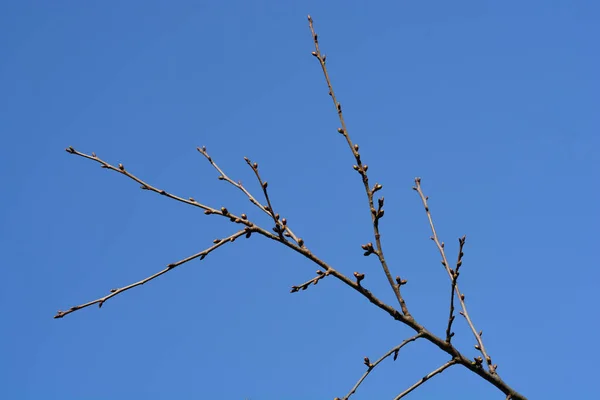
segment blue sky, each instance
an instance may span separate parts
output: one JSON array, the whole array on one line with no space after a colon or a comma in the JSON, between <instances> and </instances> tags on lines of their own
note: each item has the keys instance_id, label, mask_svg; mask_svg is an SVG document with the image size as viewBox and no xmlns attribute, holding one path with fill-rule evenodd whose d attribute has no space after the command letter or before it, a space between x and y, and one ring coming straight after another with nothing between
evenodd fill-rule
<instances>
[{"instance_id":1,"label":"blue sky","mask_svg":"<svg viewBox=\"0 0 600 400\"><path fill-rule=\"evenodd\" d=\"M258 161L276 207L312 251L344 273L364 272L366 286L392 304L392 294L374 257L364 258L359 245L372 240L366 201L352 157L336 128L339 124L313 51L305 14L312 13L353 141L359 143L372 181L383 183L387 212L382 222L383 247L392 271L410 280L404 291L411 313L432 331L443 334L447 317L449 282L439 262L418 197L411 189L413 177L421 176L440 235L454 261L458 236L468 235L460 281L471 314L503 379L532 399L597 398L598 312L596 308L598 281L599 127L600 7L596 1L367 2L349 1L241 1L3 2L0 6L0 117L3 201L0 216L3 327L0 331L0 397L6 399L322 399L345 395L364 371L363 356L376 359L411 333L336 280L326 279L303 293L289 294L289 288L313 277L316 267L292 251L257 236L230 245L107 302L100 311L96 306L54 321L54 312L103 296L110 289L139 280L235 231L236 226L199 210L138 189L135 183L64 151L69 146L119 164L160 188L247 215L269 229L269 221L232 187L223 182L194 148L203 144L231 177L242 180L254 194L261 194L242 157ZM447 359L431 345L418 342L409 345L396 362L387 361L371 374L353 399L390 399ZM501 393L461 367L454 367L417 390L409 398L504 399ZM470 356L477 355L464 321L457 318L455 343Z\"/></svg>"}]
</instances>

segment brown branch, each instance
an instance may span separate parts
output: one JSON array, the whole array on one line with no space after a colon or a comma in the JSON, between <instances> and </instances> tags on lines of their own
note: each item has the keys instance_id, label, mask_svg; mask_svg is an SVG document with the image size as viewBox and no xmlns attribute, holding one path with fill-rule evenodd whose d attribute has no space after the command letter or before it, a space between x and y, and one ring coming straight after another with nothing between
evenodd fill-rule
<instances>
[{"instance_id":1,"label":"brown branch","mask_svg":"<svg viewBox=\"0 0 600 400\"><path fill-rule=\"evenodd\" d=\"M446 369L453 365L458 363L458 360L452 359L446 363L422 378L410 387L398 395L394 400L398 400L407 395L419 386L424 383L432 377L442 372Z\"/></svg>"},{"instance_id":2,"label":"brown branch","mask_svg":"<svg viewBox=\"0 0 600 400\"><path fill-rule=\"evenodd\" d=\"M376 249L374 252L378 258L390 285L401 307L403 314L410 317L410 313L400 292L400 285L395 283L385 260L380 238L379 225L379 220L384 216L383 203L383 197L379 199L379 206L376 211L374 204L374 193L381 189L382 185L376 183L371 190L367 174L368 166L362 163L358 144L353 143L348 133L340 102L337 99L334 92L326 65L326 56L321 53L318 40L318 36L315 31L313 25L313 21L310 15L308 17L309 24L315 47L315 51L311 53L320 63L329 91L329 93L336 108L341 127L337 131L344 136L348 145L354 156L356 163L353 167L361 176L368 199L376 245Z\"/></svg>"},{"instance_id":3,"label":"brown branch","mask_svg":"<svg viewBox=\"0 0 600 400\"><path fill-rule=\"evenodd\" d=\"M117 168L97 158L94 153L90 156L76 151L69 146L68 152L99 162L102 166L120 173L141 184L143 189L150 190L170 198L204 209L206 214L215 214L227 217L233 222L245 224L247 228L233 235L245 234L247 238L253 233L257 233L267 238L283 244L317 264L323 271L320 275L305 283L306 287L318 281L321 275L331 275L358 292L378 308L386 312L393 318L414 330L418 336L427 340L452 357L451 361L426 376L398 397L401 398L430 378L452 365L459 363L496 387L513 400L525 400L526 398L512 389L495 372L495 366L491 366L489 371L482 368L482 361L480 357L473 361L461 354L451 343L440 338L415 321L408 311L399 290L401 285L407 281L397 277L394 284L381 248L378 220L383 216L383 198L378 200L378 209L374 207L374 193L381 189L381 185L376 184L371 190L366 173L368 166L361 163L358 145L352 143L346 129L340 103L336 101L325 64L325 56L320 53L317 36L313 29L312 20L309 15L309 22L316 50L313 55L319 60L342 126L338 131L343 134L352 151L357 163L354 167L362 177L370 207L376 244L376 248L371 244L371 252L377 255L400 304L402 312L383 302L370 291L361 285L364 274L354 273L356 281L350 279L313 254L300 238L289 241L282 238L288 230L285 219L280 220L272 208L266 189L267 185L258 174L257 166L246 159L247 163L252 166L264 192L268 205L261 208L274 218L277 235L250 222L244 214L240 217L233 215L223 206L220 210L198 203L192 199L187 200L153 187L126 171L122 164ZM420 180L417 185L425 205L436 243L442 254L443 262L447 271L451 271L448 265L443 248L443 244L438 241L425 198L420 191ZM66 312L59 312L58 318L78 309L94 304L100 304L117 294L113 292L104 298L76 307ZM252 200L251 196L238 182L238 186L224 174L208 156L203 148L205 156L227 181L241 189ZM166 272L162 271L146 279L124 288L114 290L120 292L144 283ZM465 311L464 298L455 284L455 290ZM371 364L367 357L365 362L370 370L381 361ZM464 315L470 325L474 329L466 311ZM203 257L201 252L191 257ZM223 245L222 240L214 245ZM189 257L178 264L189 261ZM172 264L166 268L173 269Z\"/></svg>"},{"instance_id":4,"label":"brown branch","mask_svg":"<svg viewBox=\"0 0 600 400\"><path fill-rule=\"evenodd\" d=\"M237 217L223 207L219 210L198 203L192 199L188 200L169 194L163 190L157 189L125 171L124 167L117 168L97 158L94 153L90 156L76 151L68 147L67 152L101 163L103 167L122 173L141 184L143 188L159 193L179 201L205 209L205 214L215 214L227 217L233 222L246 224L245 234L247 238L254 232L284 245L302 255L322 268L325 273L333 276L362 295L370 302L396 320L408 326L427 340L454 358L458 359L459 363L489 382L506 394L511 394L513 400L525 400L526 398L516 392L509 386L496 374L492 374L482 368L478 362L473 362L464 356L450 344L430 332L411 317L400 312L393 307L383 302L370 291L361 286L358 276L355 282L338 271L315 255L305 246L302 239L298 239L298 244L291 241L282 241L280 237L248 221L246 216ZM82 305L78 309L86 307L92 304L100 303L102 299ZM76 310L70 310L61 315L63 316ZM113 296L111 293L104 301Z\"/></svg>"},{"instance_id":5,"label":"brown branch","mask_svg":"<svg viewBox=\"0 0 600 400\"><path fill-rule=\"evenodd\" d=\"M322 279L329 275L329 274L320 270L316 271L317 276L309 280L308 281L296 286L292 286L290 293L294 293L299 291L300 290L306 290L311 284L316 285Z\"/></svg>"},{"instance_id":6,"label":"brown branch","mask_svg":"<svg viewBox=\"0 0 600 400\"><path fill-rule=\"evenodd\" d=\"M380 363L388 357L394 353L394 361L397 359L399 351L403 347L407 344L416 340L422 335L420 334L416 334L410 338L405 340L400 344L396 346L390 350L376 361L376 362L372 364L369 362L367 366L368 368L366 372L362 376L355 385L350 391L342 400L346 400L350 398L354 394L358 388L374 368ZM365 360L368 361L368 358Z\"/></svg>"},{"instance_id":7,"label":"brown branch","mask_svg":"<svg viewBox=\"0 0 600 400\"><path fill-rule=\"evenodd\" d=\"M267 189L268 185L268 181L263 181L258 170L258 163L255 162L253 163L246 157L243 158L253 171L263 191L263 193L267 202L267 207L265 207L269 214L272 218L275 225L273 230L279 235L281 240L285 240L283 236L283 232L285 231L285 224L281 223L279 214L275 213L270 200Z\"/></svg>"},{"instance_id":8,"label":"brown branch","mask_svg":"<svg viewBox=\"0 0 600 400\"><path fill-rule=\"evenodd\" d=\"M412 188L419 194L426 212L429 223L432 233L431 239L434 241L442 258L442 263L452 281L455 281L454 273L449 266L445 252L443 242L440 242L432 218L428 203L428 197L425 196L421 188L421 179L417 177L415 180L415 186ZM492 362L491 358L486 351L481 338L481 334L478 333L467 311L464 299L466 298L460 291L457 283L455 282L453 286L462 308L460 314L464 316L469 326L477 341L476 349L480 351L486 361L491 374L495 374L496 366Z\"/></svg>"},{"instance_id":9,"label":"brown branch","mask_svg":"<svg viewBox=\"0 0 600 400\"><path fill-rule=\"evenodd\" d=\"M117 295L135 287L140 286L172 270L181 265L198 258L203 259L211 252L225 244L233 241L239 237L248 233L251 232L251 228L247 227L246 228L231 235L223 239L216 239L213 245L202 251L179 261L170 264L164 269L135 283L116 289L111 289L110 294L87 303L75 306L66 311L58 311L54 317L55 319L62 318L67 315L78 310L97 304L101 308L104 302Z\"/></svg>"},{"instance_id":10,"label":"brown branch","mask_svg":"<svg viewBox=\"0 0 600 400\"><path fill-rule=\"evenodd\" d=\"M94 152L90 155L78 151L71 147L65 149L69 153L100 163L102 168L108 169L119 173L127 177L140 184L142 189L154 192L183 203L203 209L206 215L214 214L229 218L232 222L241 223L249 227L253 227L253 223L249 221L245 218L239 217L229 212L226 207L223 207L219 210L200 203L192 198L186 199L157 188L145 182L126 170L122 163L116 167L97 157Z\"/></svg>"},{"instance_id":11,"label":"brown branch","mask_svg":"<svg viewBox=\"0 0 600 400\"><path fill-rule=\"evenodd\" d=\"M461 237L463 238L459 238L459 249L458 258L455 270L451 270L452 274L450 305L449 317L446 332L446 340L449 344L454 334L451 330L452 328L452 324L455 318L454 313L454 300L455 290L459 273L460 266L462 265L462 257L464 256L463 249L466 240L466 236Z\"/></svg>"},{"instance_id":12,"label":"brown branch","mask_svg":"<svg viewBox=\"0 0 600 400\"><path fill-rule=\"evenodd\" d=\"M242 184L241 181L236 182L229 177L225 173L215 162L212 157L208 154L205 146L197 147L197 151L205 157L209 162L219 173L219 180L223 180L229 183L243 192L253 204L268 215L274 218L276 216L270 211L272 207L261 204ZM285 236L291 237L294 241L298 242L298 238L289 227L285 218L280 221L275 218L276 226L285 231ZM258 171L254 169L253 164L250 165L249 159L245 157L246 162L249 164L257 175ZM262 179L258 175L259 182L262 188ZM258 164L256 164L256 168L258 168ZM266 201L269 201L268 196Z\"/></svg>"}]
</instances>

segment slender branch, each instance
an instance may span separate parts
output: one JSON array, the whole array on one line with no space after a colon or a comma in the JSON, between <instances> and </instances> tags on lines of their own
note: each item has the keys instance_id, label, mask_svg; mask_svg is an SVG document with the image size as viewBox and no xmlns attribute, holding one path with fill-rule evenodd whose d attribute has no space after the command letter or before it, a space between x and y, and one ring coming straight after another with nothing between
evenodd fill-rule
<instances>
[{"instance_id":1,"label":"slender branch","mask_svg":"<svg viewBox=\"0 0 600 400\"><path fill-rule=\"evenodd\" d=\"M294 293L299 291L302 290L306 290L311 284L315 285L322 279L329 275L329 273L321 271L322 270L317 270L316 272L317 276L299 285L292 286L290 293Z\"/></svg>"},{"instance_id":2,"label":"slender branch","mask_svg":"<svg viewBox=\"0 0 600 400\"><path fill-rule=\"evenodd\" d=\"M415 186L412 188L419 194L425 209L432 233L431 239L434 241L442 257L442 263L446 270L451 280L455 281L454 273L449 266L445 252L443 242L440 242L434 224L428 204L428 197L425 196L421 188L421 178L415 178ZM494 374L496 370L496 366L492 362L491 358L486 351L481 336L477 331L469 315L464 301L465 297L460 291L457 283L454 281L454 289L461 305L462 310L461 313L465 318L469 326L477 341L476 349L480 351L487 363L490 373Z\"/></svg>"},{"instance_id":3,"label":"slender branch","mask_svg":"<svg viewBox=\"0 0 600 400\"><path fill-rule=\"evenodd\" d=\"M313 25L313 21L310 15L308 17L309 24L315 47L315 51L311 53L320 63L329 91L329 93L336 108L341 127L337 131L344 136L350 149L355 157L356 163L353 167L361 176L367 196L373 225L373 229L376 243L376 249L373 253L377 255L389 283L393 290L402 310L403 314L410 317L410 313L400 292L400 284L395 282L385 260L380 238L379 225L379 220L384 216L383 205L383 197L379 199L379 209L376 210L374 204L374 193L381 189L382 185L376 183L372 189L370 188L367 174L368 166L362 163L358 144L353 143L348 133L340 102L337 99L334 92L326 65L326 56L321 53L318 40L318 36L315 31Z\"/></svg>"},{"instance_id":4,"label":"slender branch","mask_svg":"<svg viewBox=\"0 0 600 400\"><path fill-rule=\"evenodd\" d=\"M274 231L279 234L281 241L285 240L283 236L283 232L285 231L285 224L279 221L280 217L274 210L269 197L267 189L268 185L268 181L263 181L258 170L258 163L255 162L253 163L246 157L243 158L253 171L263 191L263 193L267 202L267 207L265 207L272 218L275 224Z\"/></svg>"},{"instance_id":5,"label":"slender branch","mask_svg":"<svg viewBox=\"0 0 600 400\"><path fill-rule=\"evenodd\" d=\"M398 400L407 395L422 384L424 383L432 377L442 372L446 369L453 365L459 363L454 358L422 378L410 387L398 395L394 400Z\"/></svg>"},{"instance_id":6,"label":"slender branch","mask_svg":"<svg viewBox=\"0 0 600 400\"><path fill-rule=\"evenodd\" d=\"M450 344L451 339L455 334L451 331L452 327L452 324L455 318L454 313L454 298L455 290L459 273L460 266L462 265L462 257L464 256L463 249L466 240L466 236L462 236L464 237L459 238L459 249L458 258L455 270L451 271L452 273L452 279L450 295L450 307L448 323L446 331L446 341Z\"/></svg>"},{"instance_id":7,"label":"slender branch","mask_svg":"<svg viewBox=\"0 0 600 400\"><path fill-rule=\"evenodd\" d=\"M200 203L193 198L186 199L176 195L166 192L165 190L159 189L140 179L126 170L122 163L116 167L97 157L94 152L90 155L78 151L71 147L65 149L69 153L100 163L102 168L108 169L119 173L127 177L140 184L142 189L154 192L183 203L203 209L206 215L214 214L229 218L232 222L241 223L249 227L253 226L253 224L245 218L239 217L229 212L226 207L223 207L219 210Z\"/></svg>"},{"instance_id":8,"label":"slender branch","mask_svg":"<svg viewBox=\"0 0 600 400\"><path fill-rule=\"evenodd\" d=\"M108 295L86 303L72 307L66 311L58 311L54 317L55 319L62 318L67 315L78 310L97 304L101 308L104 303L105 302L113 297L118 295L135 287L140 286L172 270L181 265L198 258L203 259L211 252L227 243L232 242L239 237L246 234L252 230L247 227L223 239L216 239L213 245L200 252L178 261L170 264L164 269L139 281L117 289L111 289Z\"/></svg>"},{"instance_id":9,"label":"slender branch","mask_svg":"<svg viewBox=\"0 0 600 400\"><path fill-rule=\"evenodd\" d=\"M214 161L212 157L208 154L205 146L197 147L197 151L205 157L209 162L220 174L219 180L224 180L240 190L246 195L253 204L268 215L274 218L274 215L269 211L271 206L265 206L258 201L242 184L241 181L236 182L226 175L226 174ZM298 238L289 227L286 220L282 218L282 221L276 220L276 224L280 229L284 229L286 236L291 237L294 241L298 242ZM259 182L262 188L262 180L259 176ZM246 157L245 159L249 164L249 161ZM254 174L258 174L257 169ZM255 170L254 169L253 165L250 166Z\"/></svg>"},{"instance_id":10,"label":"slender branch","mask_svg":"<svg viewBox=\"0 0 600 400\"><path fill-rule=\"evenodd\" d=\"M368 368L366 372L362 376L355 385L350 391L342 400L346 400L350 398L350 396L354 394L358 388L374 368L380 363L388 357L394 353L394 362L398 356L399 350L407 344L416 340L423 335L419 333L404 341L390 350L381 357L373 364L368 363Z\"/></svg>"}]
</instances>

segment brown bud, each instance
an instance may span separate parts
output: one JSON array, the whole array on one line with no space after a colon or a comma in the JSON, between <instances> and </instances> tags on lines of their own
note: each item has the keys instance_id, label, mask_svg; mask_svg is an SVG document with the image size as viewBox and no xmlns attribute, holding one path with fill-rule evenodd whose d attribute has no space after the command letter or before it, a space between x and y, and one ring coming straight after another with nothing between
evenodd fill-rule
<instances>
[{"instance_id":1,"label":"brown bud","mask_svg":"<svg viewBox=\"0 0 600 400\"><path fill-rule=\"evenodd\" d=\"M357 153L359 149L359 145L358 144L354 144L354 149Z\"/></svg>"},{"instance_id":2,"label":"brown bud","mask_svg":"<svg viewBox=\"0 0 600 400\"><path fill-rule=\"evenodd\" d=\"M244 212L242 215L241 213L241 217L243 220L247 220L247 216Z\"/></svg>"},{"instance_id":3,"label":"brown bud","mask_svg":"<svg viewBox=\"0 0 600 400\"><path fill-rule=\"evenodd\" d=\"M353 275L354 275L356 279L358 284L360 285L360 283L364 278L364 274L356 272L354 272Z\"/></svg>"},{"instance_id":4,"label":"brown bud","mask_svg":"<svg viewBox=\"0 0 600 400\"><path fill-rule=\"evenodd\" d=\"M338 133L343 134L344 134L344 129L340 127L340 128L337 129Z\"/></svg>"},{"instance_id":5,"label":"brown bud","mask_svg":"<svg viewBox=\"0 0 600 400\"><path fill-rule=\"evenodd\" d=\"M226 207L222 207L221 210L222 214L224 215L228 215L229 213Z\"/></svg>"},{"instance_id":6,"label":"brown bud","mask_svg":"<svg viewBox=\"0 0 600 400\"><path fill-rule=\"evenodd\" d=\"M282 218L282 221L281 221L284 226L288 223L287 222L286 218Z\"/></svg>"},{"instance_id":7,"label":"brown bud","mask_svg":"<svg viewBox=\"0 0 600 400\"><path fill-rule=\"evenodd\" d=\"M268 185L268 183L266 180L262 185L263 189L266 189Z\"/></svg>"},{"instance_id":8,"label":"brown bud","mask_svg":"<svg viewBox=\"0 0 600 400\"><path fill-rule=\"evenodd\" d=\"M123 163L122 165L121 162L118 166L121 171L125 170L124 169Z\"/></svg>"}]
</instances>

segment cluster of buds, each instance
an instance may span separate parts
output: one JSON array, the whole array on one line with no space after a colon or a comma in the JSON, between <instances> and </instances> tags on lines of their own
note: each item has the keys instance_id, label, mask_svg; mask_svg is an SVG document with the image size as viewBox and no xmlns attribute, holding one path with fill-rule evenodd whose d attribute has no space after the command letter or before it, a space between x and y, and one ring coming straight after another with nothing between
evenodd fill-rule
<instances>
[{"instance_id":1,"label":"cluster of buds","mask_svg":"<svg viewBox=\"0 0 600 400\"><path fill-rule=\"evenodd\" d=\"M370 242L369 243L361 245L361 247L364 251L365 249L364 256L368 256L376 252L375 251L373 244Z\"/></svg>"}]
</instances>

